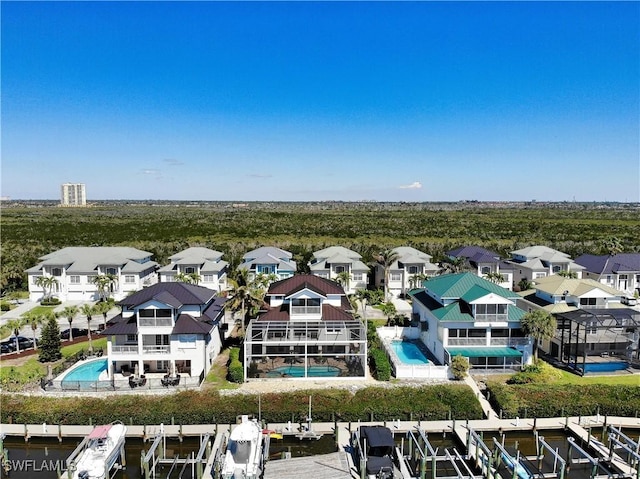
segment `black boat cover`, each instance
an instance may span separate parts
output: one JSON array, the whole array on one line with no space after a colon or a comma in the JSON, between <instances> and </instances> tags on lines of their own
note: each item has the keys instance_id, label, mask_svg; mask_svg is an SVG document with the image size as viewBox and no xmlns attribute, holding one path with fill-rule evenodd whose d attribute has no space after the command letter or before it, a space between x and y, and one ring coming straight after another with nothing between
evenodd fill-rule
<instances>
[{"instance_id":1,"label":"black boat cover","mask_svg":"<svg viewBox=\"0 0 640 479\"><path fill-rule=\"evenodd\" d=\"M390 457L386 456L384 457L380 457L370 456L367 461L366 466L368 476L369 475L378 475L381 471L385 473L381 477L393 477L393 463Z\"/></svg>"},{"instance_id":2,"label":"black boat cover","mask_svg":"<svg viewBox=\"0 0 640 479\"><path fill-rule=\"evenodd\" d=\"M389 428L382 426L360 426L360 435L364 445L366 439L367 456L376 456L380 457L388 455L392 456L395 446L393 435Z\"/></svg>"}]
</instances>

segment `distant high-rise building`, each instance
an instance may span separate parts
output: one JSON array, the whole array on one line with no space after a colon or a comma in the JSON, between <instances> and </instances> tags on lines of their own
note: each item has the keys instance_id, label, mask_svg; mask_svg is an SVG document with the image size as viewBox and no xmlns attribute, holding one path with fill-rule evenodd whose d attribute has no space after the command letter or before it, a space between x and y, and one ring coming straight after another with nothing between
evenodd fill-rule
<instances>
[{"instance_id":1,"label":"distant high-rise building","mask_svg":"<svg viewBox=\"0 0 640 479\"><path fill-rule=\"evenodd\" d=\"M86 195L85 184L77 183L66 183L61 185L61 206L86 206Z\"/></svg>"}]
</instances>

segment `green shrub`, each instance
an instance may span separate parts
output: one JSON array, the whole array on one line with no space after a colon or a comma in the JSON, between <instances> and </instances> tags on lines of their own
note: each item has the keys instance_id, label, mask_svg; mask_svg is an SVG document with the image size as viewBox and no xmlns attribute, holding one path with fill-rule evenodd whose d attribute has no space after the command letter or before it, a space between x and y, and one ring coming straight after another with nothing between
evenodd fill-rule
<instances>
[{"instance_id":1,"label":"green shrub","mask_svg":"<svg viewBox=\"0 0 640 479\"><path fill-rule=\"evenodd\" d=\"M10 304L4 301L0 302L0 311L8 311L12 308L10 308Z\"/></svg>"},{"instance_id":2,"label":"green shrub","mask_svg":"<svg viewBox=\"0 0 640 479\"><path fill-rule=\"evenodd\" d=\"M470 367L469 360L461 355L457 355L452 358L451 363L451 368L453 375L456 380L460 380L464 379L467 375L468 371Z\"/></svg>"},{"instance_id":3,"label":"green shrub","mask_svg":"<svg viewBox=\"0 0 640 479\"><path fill-rule=\"evenodd\" d=\"M389 360L385 352L379 349L371 349L370 352L370 356L372 363L373 371L375 378L381 381L386 381L390 380L391 376L391 368Z\"/></svg>"},{"instance_id":4,"label":"green shrub","mask_svg":"<svg viewBox=\"0 0 640 479\"><path fill-rule=\"evenodd\" d=\"M229 352L228 375L228 380L235 383L244 383L244 369L242 364L239 359L240 353L240 348L231 348Z\"/></svg>"},{"instance_id":5,"label":"green shrub","mask_svg":"<svg viewBox=\"0 0 640 479\"><path fill-rule=\"evenodd\" d=\"M40 304L43 306L53 306L60 305L61 303L60 299L53 297L51 298L43 299Z\"/></svg>"}]
</instances>

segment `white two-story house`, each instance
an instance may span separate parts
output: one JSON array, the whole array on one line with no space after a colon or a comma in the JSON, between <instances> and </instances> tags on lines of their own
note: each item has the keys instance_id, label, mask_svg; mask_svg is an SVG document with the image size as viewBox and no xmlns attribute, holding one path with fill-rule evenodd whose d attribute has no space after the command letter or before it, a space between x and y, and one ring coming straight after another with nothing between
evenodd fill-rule
<instances>
[{"instance_id":1,"label":"white two-story house","mask_svg":"<svg viewBox=\"0 0 640 479\"><path fill-rule=\"evenodd\" d=\"M119 374L137 373L142 374L152 373L181 374L184 383L199 384L210 369L213 361L222 348L221 323L224 317L223 306L226 298L216 296L216 292L201 286L180 282L156 283L135 293L119 302L123 312L112 319L102 333L108 339L107 348L109 379L113 379Z\"/></svg>"},{"instance_id":2,"label":"white two-story house","mask_svg":"<svg viewBox=\"0 0 640 479\"><path fill-rule=\"evenodd\" d=\"M536 245L511 252L512 258L506 262L513 266L514 276L514 283L517 284L523 279L535 282L537 279L565 272L575 273L577 279L581 279L584 267L572 260L568 254L556 250L545 246Z\"/></svg>"},{"instance_id":3,"label":"white two-story house","mask_svg":"<svg viewBox=\"0 0 640 479\"><path fill-rule=\"evenodd\" d=\"M265 298L268 308L250 323L246 333L244 350L245 378L321 378L341 377L364 378L367 361L367 342L365 325L353 316L350 304L342 287L336 282L308 274L301 274L271 284Z\"/></svg>"},{"instance_id":4,"label":"white two-story house","mask_svg":"<svg viewBox=\"0 0 640 479\"><path fill-rule=\"evenodd\" d=\"M292 258L292 253L276 247L265 246L250 251L243 255L242 262L237 269L244 269L248 270L249 280L253 280L257 275L261 274L267 276L273 275L279 280L289 278L295 274L297 267L296 263Z\"/></svg>"},{"instance_id":5,"label":"white two-story house","mask_svg":"<svg viewBox=\"0 0 640 479\"><path fill-rule=\"evenodd\" d=\"M583 277L589 279L593 279L608 286L624 292L628 298L632 298L640 293L640 253L620 253L615 255L592 255L588 254L582 255L576 258L575 262L585 268L583 272Z\"/></svg>"},{"instance_id":6,"label":"white two-story house","mask_svg":"<svg viewBox=\"0 0 640 479\"><path fill-rule=\"evenodd\" d=\"M414 322L419 320L421 332L420 337L423 342L441 364L449 364L453 356L460 355L468 358L472 366L479 369L517 369L531 361L532 342L521 330L521 318L526 312L516 306L518 295L474 274L468 272L438 276L423 282L423 289L411 291Z\"/></svg>"},{"instance_id":7,"label":"white two-story house","mask_svg":"<svg viewBox=\"0 0 640 479\"><path fill-rule=\"evenodd\" d=\"M37 265L27 270L30 301L39 301L49 292L39 284L39 277L52 277L51 294L62 301L94 301L99 299L100 293L94 281L97 276L110 275L114 279L110 287L110 296L117 300L121 299L133 292L157 282L156 270L158 265L152 258L151 253L128 247L67 247L40 257Z\"/></svg>"},{"instance_id":8,"label":"white two-story house","mask_svg":"<svg viewBox=\"0 0 640 479\"><path fill-rule=\"evenodd\" d=\"M349 273L349 282L343 281L342 284L347 294L353 294L358 289L366 289L368 282L368 276L370 268L363 262L361 255L356 252L341 246L332 246L313 253L313 257L309 264L311 274L327 279L336 280L341 277L342 273Z\"/></svg>"},{"instance_id":9,"label":"white two-story house","mask_svg":"<svg viewBox=\"0 0 640 479\"><path fill-rule=\"evenodd\" d=\"M218 251L203 247L191 247L169 257L170 264L160 268L158 271L160 282L171 282L176 281L176 277L183 275L193 278L197 278L197 284L219 292L225 290L227 286L227 276L229 263L221 259L224 254Z\"/></svg>"},{"instance_id":10,"label":"white two-story house","mask_svg":"<svg viewBox=\"0 0 640 479\"><path fill-rule=\"evenodd\" d=\"M435 264L431 263L432 256L428 254L411 247L395 247L391 251L397 254L398 258L389 268L389 280L388 289L389 293L395 297L404 296L410 290L421 286L423 280L427 278L435 276L439 271L439 267ZM376 264L375 269L375 283L378 288L384 288L385 272L384 266L380 264Z\"/></svg>"},{"instance_id":11,"label":"white two-story house","mask_svg":"<svg viewBox=\"0 0 640 479\"><path fill-rule=\"evenodd\" d=\"M470 245L450 250L445 253L451 260L462 258L465 260L465 266L477 275L493 282L506 289L512 289L513 281L513 266L501 259L499 254L493 251L474 245Z\"/></svg>"}]
</instances>

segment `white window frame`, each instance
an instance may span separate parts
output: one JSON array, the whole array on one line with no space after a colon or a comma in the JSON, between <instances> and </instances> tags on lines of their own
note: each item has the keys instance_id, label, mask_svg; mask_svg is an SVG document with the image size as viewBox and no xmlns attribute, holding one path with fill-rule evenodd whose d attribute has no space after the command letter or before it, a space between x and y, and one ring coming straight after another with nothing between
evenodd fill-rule
<instances>
[{"instance_id":1,"label":"white window frame","mask_svg":"<svg viewBox=\"0 0 640 479\"><path fill-rule=\"evenodd\" d=\"M135 279L135 275L125 275L124 278L124 283L129 284L133 284L136 282Z\"/></svg>"},{"instance_id":2,"label":"white window frame","mask_svg":"<svg viewBox=\"0 0 640 479\"><path fill-rule=\"evenodd\" d=\"M69 278L69 283L72 284L80 284L80 276L78 275L70 275Z\"/></svg>"}]
</instances>

